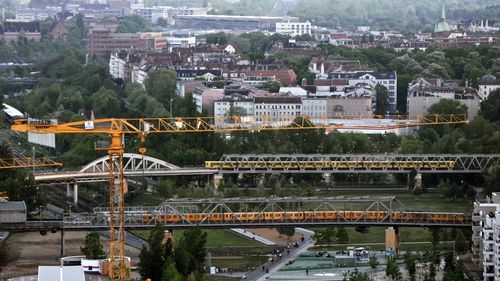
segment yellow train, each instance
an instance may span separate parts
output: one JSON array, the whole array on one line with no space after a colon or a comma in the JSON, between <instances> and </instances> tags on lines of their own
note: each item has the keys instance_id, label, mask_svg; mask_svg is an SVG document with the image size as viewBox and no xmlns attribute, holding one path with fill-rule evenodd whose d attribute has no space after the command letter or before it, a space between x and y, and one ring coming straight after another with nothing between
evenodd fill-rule
<instances>
[{"instance_id":1,"label":"yellow train","mask_svg":"<svg viewBox=\"0 0 500 281\"><path fill-rule=\"evenodd\" d=\"M205 169L234 170L234 169L245 170L249 170L253 169L260 170L266 170L270 167L277 170L301 170L299 169L314 170L320 169L329 170L339 169L342 170L348 170L352 169L359 170L370 169L374 170L378 169L383 170L387 169L392 170L398 170L403 169L407 170L416 169L426 170L437 169L452 169L455 165L455 161L226 161L205 161Z\"/></svg>"},{"instance_id":2,"label":"yellow train","mask_svg":"<svg viewBox=\"0 0 500 281\"><path fill-rule=\"evenodd\" d=\"M193 223L208 222L206 223L235 222L285 222L324 221L333 221L337 220L341 222L358 221L377 222L375 221L389 220L387 211L298 211L294 212L246 212L224 213L185 213L181 215L177 214L158 213L150 214L143 214L143 224L150 224L156 222L166 224L170 223L173 224L182 222L186 220ZM404 222L433 223L465 223L465 217L463 213L418 212L394 212L391 214L393 223Z\"/></svg>"}]
</instances>

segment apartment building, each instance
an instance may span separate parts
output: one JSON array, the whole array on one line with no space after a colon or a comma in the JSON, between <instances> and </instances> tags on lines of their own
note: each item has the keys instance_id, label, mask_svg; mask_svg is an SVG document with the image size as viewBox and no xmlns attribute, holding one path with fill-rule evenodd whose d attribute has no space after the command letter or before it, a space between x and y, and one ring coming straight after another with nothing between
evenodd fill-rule
<instances>
[{"instance_id":1,"label":"apartment building","mask_svg":"<svg viewBox=\"0 0 500 281\"><path fill-rule=\"evenodd\" d=\"M474 209L472 218L473 222L472 231L473 229L472 239L473 243L472 248L472 260L483 266L483 281L500 281L500 195L493 193L488 203L474 203Z\"/></svg>"},{"instance_id":2,"label":"apartment building","mask_svg":"<svg viewBox=\"0 0 500 281\"><path fill-rule=\"evenodd\" d=\"M231 98L227 97L220 100L214 101L214 117L219 117L235 115L244 116L254 116L254 100L251 98L241 97L235 98Z\"/></svg>"},{"instance_id":3,"label":"apartment building","mask_svg":"<svg viewBox=\"0 0 500 281\"><path fill-rule=\"evenodd\" d=\"M40 41L42 36L41 34L40 23L37 21L28 22L14 21L4 21L3 24L3 39L1 35L0 38L7 42L14 42L21 38L25 38L28 40L32 40L38 42ZM0 36L2 31L0 27Z\"/></svg>"},{"instance_id":4,"label":"apartment building","mask_svg":"<svg viewBox=\"0 0 500 281\"><path fill-rule=\"evenodd\" d=\"M473 119L477 114L479 112L481 99L479 97L477 90L469 87L461 87L450 84L447 85L445 81L438 79L429 79L419 78L411 82L408 89L407 106L409 117L413 118L419 115L425 115L431 106L443 99L448 99L455 100L466 106L468 110L467 114L470 119Z\"/></svg>"},{"instance_id":5,"label":"apartment building","mask_svg":"<svg viewBox=\"0 0 500 281\"><path fill-rule=\"evenodd\" d=\"M204 87L200 87L195 89L192 94L193 96L193 100L195 103L197 112L202 113L203 110L206 110L210 114L212 114L214 110L214 101L220 100L224 98L224 89L213 89Z\"/></svg>"},{"instance_id":6,"label":"apartment building","mask_svg":"<svg viewBox=\"0 0 500 281\"><path fill-rule=\"evenodd\" d=\"M89 31L88 36L88 50L90 56L104 57L109 55L113 51L138 49L141 50L159 50L165 48L167 45L166 38L163 37L161 33L113 33L108 29L101 26L97 26Z\"/></svg>"},{"instance_id":7,"label":"apartment building","mask_svg":"<svg viewBox=\"0 0 500 281\"><path fill-rule=\"evenodd\" d=\"M303 35L311 35L311 24L309 21L303 22L286 21L282 22L277 22L276 25L276 33L287 35L289 35L293 37Z\"/></svg>"},{"instance_id":8,"label":"apartment building","mask_svg":"<svg viewBox=\"0 0 500 281\"><path fill-rule=\"evenodd\" d=\"M368 97L349 98L330 97L326 98L306 98L302 99L303 116L307 116L312 120L333 118L347 116L365 118L373 118L372 103L372 99Z\"/></svg>"},{"instance_id":9,"label":"apartment building","mask_svg":"<svg viewBox=\"0 0 500 281\"><path fill-rule=\"evenodd\" d=\"M256 121L269 121L274 122L292 120L302 115L302 103L301 98L297 97L283 96L270 96L264 97L254 97L254 115Z\"/></svg>"},{"instance_id":10,"label":"apartment building","mask_svg":"<svg viewBox=\"0 0 500 281\"><path fill-rule=\"evenodd\" d=\"M352 72L335 72L329 73L329 79L336 80L347 80L349 85L364 84L369 84L374 87L377 85L381 85L387 88L389 99L389 111L394 113L397 109L397 75L395 71L391 72L362 71L354 71Z\"/></svg>"},{"instance_id":11,"label":"apartment building","mask_svg":"<svg viewBox=\"0 0 500 281\"><path fill-rule=\"evenodd\" d=\"M488 98L489 94L495 90L500 88L500 80L496 79L496 77L492 75L489 74L484 76L479 79L479 87L478 94L481 100L484 100Z\"/></svg>"}]
</instances>

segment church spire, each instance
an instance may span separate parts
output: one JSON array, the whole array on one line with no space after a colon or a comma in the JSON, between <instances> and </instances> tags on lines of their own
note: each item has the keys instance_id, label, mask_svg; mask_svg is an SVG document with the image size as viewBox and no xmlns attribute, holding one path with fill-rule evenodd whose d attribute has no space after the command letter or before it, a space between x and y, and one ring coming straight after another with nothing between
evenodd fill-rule
<instances>
[{"instance_id":1,"label":"church spire","mask_svg":"<svg viewBox=\"0 0 500 281\"><path fill-rule=\"evenodd\" d=\"M442 21L446 20L445 13L445 9L444 5L442 6L441 19Z\"/></svg>"}]
</instances>

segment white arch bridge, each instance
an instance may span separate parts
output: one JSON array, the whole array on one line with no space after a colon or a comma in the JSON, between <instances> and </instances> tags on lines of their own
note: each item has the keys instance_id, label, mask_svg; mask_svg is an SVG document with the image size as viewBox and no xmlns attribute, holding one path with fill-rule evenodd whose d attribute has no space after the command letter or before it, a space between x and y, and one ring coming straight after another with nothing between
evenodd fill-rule
<instances>
[{"instance_id":1,"label":"white arch bridge","mask_svg":"<svg viewBox=\"0 0 500 281\"><path fill-rule=\"evenodd\" d=\"M195 167L182 168L159 159L139 154L131 153L125 153L123 157L123 164L125 177L139 177L143 176L148 177L161 176L194 175L210 175L214 174L218 171ZM79 170L68 170L44 172L35 173L35 181L41 183L67 183L90 182L98 182L107 181L109 176L109 157L105 156L91 162Z\"/></svg>"}]
</instances>

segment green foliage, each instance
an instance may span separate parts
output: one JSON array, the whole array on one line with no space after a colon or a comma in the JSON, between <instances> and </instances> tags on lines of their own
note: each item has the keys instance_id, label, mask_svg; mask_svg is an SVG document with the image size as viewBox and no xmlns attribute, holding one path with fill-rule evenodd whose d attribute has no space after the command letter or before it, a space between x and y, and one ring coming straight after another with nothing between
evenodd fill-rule
<instances>
[{"instance_id":1,"label":"green foliage","mask_svg":"<svg viewBox=\"0 0 500 281\"><path fill-rule=\"evenodd\" d=\"M463 104L458 101L450 99L441 99L440 101L430 106L427 113L430 114L467 114L467 106Z\"/></svg>"},{"instance_id":2,"label":"green foliage","mask_svg":"<svg viewBox=\"0 0 500 281\"><path fill-rule=\"evenodd\" d=\"M164 265L162 281L182 281L183 279L182 275L177 271L174 261L170 258L169 258L165 261Z\"/></svg>"},{"instance_id":3,"label":"green foliage","mask_svg":"<svg viewBox=\"0 0 500 281\"><path fill-rule=\"evenodd\" d=\"M116 33L129 33L144 32L148 32L152 30L151 24L144 18L140 16L136 15L130 15L132 16L127 16L120 20L117 29L116 28Z\"/></svg>"},{"instance_id":4,"label":"green foliage","mask_svg":"<svg viewBox=\"0 0 500 281\"><path fill-rule=\"evenodd\" d=\"M206 232L202 232L200 228L191 228L183 233L182 238L178 242L175 248L175 261L177 269L183 276L189 276L189 275L197 272L199 273L203 271L203 264L205 260L207 253L206 245L207 241L207 236Z\"/></svg>"},{"instance_id":5,"label":"green foliage","mask_svg":"<svg viewBox=\"0 0 500 281\"><path fill-rule=\"evenodd\" d=\"M346 278L344 278L344 280L353 281L368 281L370 280L366 274L365 272L365 274L357 272L353 272Z\"/></svg>"},{"instance_id":6,"label":"green foliage","mask_svg":"<svg viewBox=\"0 0 500 281\"><path fill-rule=\"evenodd\" d=\"M171 198L174 196L175 186L175 182L171 179L164 179L166 180L161 180L157 188L159 195L163 197L164 198L170 199Z\"/></svg>"},{"instance_id":7,"label":"green foliage","mask_svg":"<svg viewBox=\"0 0 500 281\"><path fill-rule=\"evenodd\" d=\"M90 97L90 101L91 107L94 113L97 118L104 118L119 117L122 107L122 103L119 97L115 91L109 90L103 87L100 89Z\"/></svg>"},{"instance_id":8,"label":"green foliage","mask_svg":"<svg viewBox=\"0 0 500 281\"><path fill-rule=\"evenodd\" d=\"M102 259L106 257L106 255L103 249L103 245L101 244L99 234L95 232L90 232L92 233L87 234L85 240L85 246L80 248L81 251L84 256L88 259Z\"/></svg>"},{"instance_id":9,"label":"green foliage","mask_svg":"<svg viewBox=\"0 0 500 281\"><path fill-rule=\"evenodd\" d=\"M497 164L490 166L487 170L485 177L485 186L488 194L491 194L491 192L500 191L500 164Z\"/></svg>"},{"instance_id":10,"label":"green foliage","mask_svg":"<svg viewBox=\"0 0 500 281\"><path fill-rule=\"evenodd\" d=\"M151 232L148 241L148 247L144 246L141 251L139 255L140 262L139 263L139 272L142 278L146 279L150 277L152 281L157 281L162 280L166 249L163 243L164 235L164 227L160 225L156 225L154 229Z\"/></svg>"},{"instance_id":11,"label":"green foliage","mask_svg":"<svg viewBox=\"0 0 500 281\"><path fill-rule=\"evenodd\" d=\"M430 241L433 247L433 251L435 254L436 250L436 246L440 243L440 237L439 233L440 229L435 227L433 228L431 228L431 241Z\"/></svg>"},{"instance_id":12,"label":"green foliage","mask_svg":"<svg viewBox=\"0 0 500 281\"><path fill-rule=\"evenodd\" d=\"M370 267L372 270L376 269L379 264L378 260L376 256L371 256L373 257L370 257L369 263Z\"/></svg>"},{"instance_id":13,"label":"green foliage","mask_svg":"<svg viewBox=\"0 0 500 281\"><path fill-rule=\"evenodd\" d=\"M401 273L398 265L395 259L396 258L390 257L387 260L386 270L385 271L387 276L391 278L389 279L396 281L401 279Z\"/></svg>"},{"instance_id":14,"label":"green foliage","mask_svg":"<svg viewBox=\"0 0 500 281\"><path fill-rule=\"evenodd\" d=\"M347 232L345 228L343 227L339 227L336 234L338 243L343 244L347 244L349 240L349 237Z\"/></svg>"},{"instance_id":15,"label":"green foliage","mask_svg":"<svg viewBox=\"0 0 500 281\"><path fill-rule=\"evenodd\" d=\"M442 280L445 281L464 281L469 280L464 274L464 270L462 262L454 258L453 253L446 253L445 255L444 262L445 260L444 272Z\"/></svg>"},{"instance_id":16,"label":"green foliage","mask_svg":"<svg viewBox=\"0 0 500 281\"><path fill-rule=\"evenodd\" d=\"M161 69L149 74L145 82L145 86L148 94L155 99L166 108L169 108L170 104L170 100L175 97L176 83L176 74L173 70Z\"/></svg>"},{"instance_id":17,"label":"green foliage","mask_svg":"<svg viewBox=\"0 0 500 281\"><path fill-rule=\"evenodd\" d=\"M455 249L456 251L459 255L462 254L466 253L468 249L468 245L466 240L462 231L458 231L458 232L455 239Z\"/></svg>"},{"instance_id":18,"label":"green foliage","mask_svg":"<svg viewBox=\"0 0 500 281\"><path fill-rule=\"evenodd\" d=\"M415 280L416 268L416 259L415 255L411 252L407 251L404 256L404 262L409 275L411 279L411 280Z\"/></svg>"},{"instance_id":19,"label":"green foliage","mask_svg":"<svg viewBox=\"0 0 500 281\"><path fill-rule=\"evenodd\" d=\"M230 39L230 38L226 33L222 32L217 32L219 33L212 33L207 35L206 42L208 44L224 45L228 43Z\"/></svg>"},{"instance_id":20,"label":"green foliage","mask_svg":"<svg viewBox=\"0 0 500 281\"><path fill-rule=\"evenodd\" d=\"M281 85L280 82L276 81L267 81L269 82L265 82L262 86L262 88L272 93L278 93L280 89Z\"/></svg>"},{"instance_id":21,"label":"green foliage","mask_svg":"<svg viewBox=\"0 0 500 281\"><path fill-rule=\"evenodd\" d=\"M325 244L329 245L333 243L331 242L334 242L336 234L335 228L330 228L329 227L316 231L313 237L314 241L315 239L316 244Z\"/></svg>"},{"instance_id":22,"label":"green foliage","mask_svg":"<svg viewBox=\"0 0 500 281\"><path fill-rule=\"evenodd\" d=\"M375 114L380 115L385 115L385 113L388 109L389 101L389 97L387 88L383 85L377 84L375 88L376 92L376 109Z\"/></svg>"},{"instance_id":23,"label":"green foliage","mask_svg":"<svg viewBox=\"0 0 500 281\"><path fill-rule=\"evenodd\" d=\"M500 121L500 89L496 89L496 90L490 93L487 99L482 102L480 106L480 112L483 117L487 120L494 122Z\"/></svg>"},{"instance_id":24,"label":"green foliage","mask_svg":"<svg viewBox=\"0 0 500 281\"><path fill-rule=\"evenodd\" d=\"M369 25L376 29L391 29L415 31L432 29L433 25L440 16L441 6L442 3L430 0L415 1L407 0L394 2L390 0L385 0L377 1L375 6L371 0L363 0L359 1L349 0L341 1L332 6L330 0L300 0L290 14L302 18L308 19L320 26L324 26L335 28L339 26L355 28L358 26ZM489 15L498 14L498 8L495 8L496 1L492 0L485 1L473 1L453 2L453 5L447 5L447 17L455 20L464 19L485 18Z\"/></svg>"}]
</instances>

